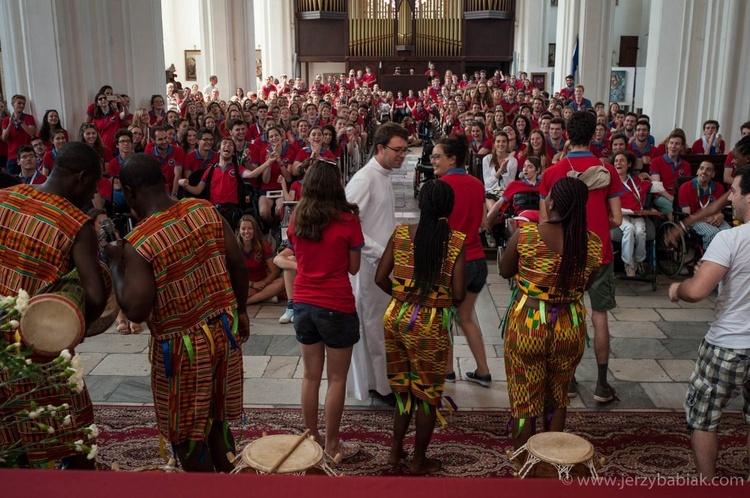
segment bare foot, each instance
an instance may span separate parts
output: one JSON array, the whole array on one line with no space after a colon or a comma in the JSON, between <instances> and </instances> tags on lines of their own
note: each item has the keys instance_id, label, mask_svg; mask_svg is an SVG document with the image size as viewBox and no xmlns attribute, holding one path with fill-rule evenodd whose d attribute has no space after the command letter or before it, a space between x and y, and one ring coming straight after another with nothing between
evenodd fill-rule
<instances>
[{"instance_id":1,"label":"bare foot","mask_svg":"<svg viewBox=\"0 0 750 498\"><path fill-rule=\"evenodd\" d=\"M392 466L397 466L401 461L406 459L407 453L401 448L397 448L393 447L388 460L388 464Z\"/></svg>"},{"instance_id":2,"label":"bare foot","mask_svg":"<svg viewBox=\"0 0 750 498\"><path fill-rule=\"evenodd\" d=\"M440 460L427 458L422 462L413 461L410 467L409 471L411 475L426 475L431 473L438 472L441 468L441 464Z\"/></svg>"}]
</instances>

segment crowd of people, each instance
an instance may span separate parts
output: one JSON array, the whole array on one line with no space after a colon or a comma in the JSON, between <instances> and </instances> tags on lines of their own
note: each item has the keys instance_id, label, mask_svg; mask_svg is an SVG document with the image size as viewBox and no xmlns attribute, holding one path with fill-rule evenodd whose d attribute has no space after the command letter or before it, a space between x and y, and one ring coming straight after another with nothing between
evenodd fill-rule
<instances>
[{"instance_id":1,"label":"crowd of people","mask_svg":"<svg viewBox=\"0 0 750 498\"><path fill-rule=\"evenodd\" d=\"M93 265L101 248L107 259L124 320L137 324L147 320L152 336L152 386L159 430L187 470L232 470L225 454L235 446L226 422L241 415L242 343L250 337L245 305L282 297L288 302L280 323L293 323L305 366L301 397L304 424L329 456L353 457L358 447L338 437L345 396L380 398L395 405L393 444L389 460L395 466L406 456L402 441L415 410L417 429L412 474L437 472L441 462L425 455L441 406L444 382L456 382L450 332L454 320L465 336L477 366L465 379L485 388L493 385L482 334L472 312L488 274L480 233L483 227L490 234L501 213L514 208L517 193L539 193L539 223L528 223L514 232L498 266L516 285L505 319L506 368L512 411L511 437L518 448L533 434L536 418L545 414L547 430L564 430L567 399L576 394L575 372L587 338L583 291L590 293L597 373L594 400L605 404L617 398L608 380L609 333L606 313L616 307L611 230L622 230L621 256L628 277L644 270L646 197L665 218L682 209L712 255L713 245L729 227L716 207L730 202L721 184L731 182L732 204L748 199L741 168L750 162L750 122L741 125L742 138L727 157L722 177L714 179L714 162L703 162L695 177L683 154L718 155L728 151L716 121L706 120L702 135L689 148L686 134L678 127L657 145L648 116L584 98L584 87L566 77L566 87L551 95L531 85L526 75L438 73L432 66L425 75L425 87L395 95L380 88L371 69L313 81L268 78L258 93L246 94L240 87L230 99L222 101L215 75L205 89L168 84L166 95L152 95L149 108L131 109L131 98L105 85L96 94L73 143L56 110L46 110L39 129L23 95L12 96L10 113L0 101L2 185L25 184L0 192L0 223L12 218L12 202L21 202L33 223L4 228L0 241L0 292L11 295L22 287L34 293L76 265L80 270L89 320L102 309L103 282ZM390 171L401 167L410 147L425 140L435 141L430 160L438 179L425 182L419 193L420 220L416 225L397 225ZM93 226L81 211L92 207L139 222L117 243L97 246ZM60 230L59 247L42 252L29 231L46 222L31 213L40 207L56 212L52 225ZM703 284L701 293L673 292L673 299L697 300L733 272L713 272L707 283L703 264L694 276ZM696 430L715 432L723 402L691 409L698 420L709 408L711 421L690 424ZM82 415L73 425L91 421L89 396L60 395ZM706 341L716 348L749 348L748 332L728 331L731 340ZM328 377L324 434L318 429L318 394L325 363ZM18 258L38 254L40 263L19 275ZM726 270L731 254L731 247L710 259ZM59 450L51 456L77 458L76 450ZM285 231L285 244L264 234ZM29 455L31 464L44 461L45 455ZM468 173L478 163L479 174Z\"/></svg>"}]
</instances>

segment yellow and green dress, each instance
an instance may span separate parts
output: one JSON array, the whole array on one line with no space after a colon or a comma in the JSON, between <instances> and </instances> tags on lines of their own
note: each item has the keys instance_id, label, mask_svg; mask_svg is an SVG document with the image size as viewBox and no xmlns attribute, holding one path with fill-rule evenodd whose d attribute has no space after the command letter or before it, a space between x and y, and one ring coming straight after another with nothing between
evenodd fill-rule
<instances>
[{"instance_id":1,"label":"yellow and green dress","mask_svg":"<svg viewBox=\"0 0 750 498\"><path fill-rule=\"evenodd\" d=\"M464 243L465 234L452 230L448 246L439 277L429 294L416 293L413 279L414 269L414 249L407 225L399 225L395 230L393 240L394 264L392 284L392 299L383 318L384 326L388 381L392 390L396 395L400 413L411 412L411 396L403 396L408 393L423 401L427 410L429 405L437 406L442 395L448 356L451 340L449 330L455 311L452 298L452 278L454 265Z\"/></svg>"},{"instance_id":2,"label":"yellow and green dress","mask_svg":"<svg viewBox=\"0 0 750 498\"><path fill-rule=\"evenodd\" d=\"M555 287L562 257L547 247L539 234L537 224L528 223L521 227L518 241L519 271L515 278L516 288L504 320L505 324L504 343L505 363L512 418L522 419L538 417L546 408L565 408L568 404L567 388L585 349L587 336L583 295L589 275L601 266L602 242L596 234L589 232L586 266L584 274L569 290ZM533 306L529 298L536 299Z\"/></svg>"}]
</instances>

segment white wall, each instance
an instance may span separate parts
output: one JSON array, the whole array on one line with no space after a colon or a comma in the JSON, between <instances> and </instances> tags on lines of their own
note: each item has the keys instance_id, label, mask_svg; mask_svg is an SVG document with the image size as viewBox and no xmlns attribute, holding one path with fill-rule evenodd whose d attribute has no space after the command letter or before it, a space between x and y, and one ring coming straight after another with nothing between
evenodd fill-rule
<instances>
[{"instance_id":1,"label":"white wall","mask_svg":"<svg viewBox=\"0 0 750 498\"><path fill-rule=\"evenodd\" d=\"M651 6L649 0L627 0L618 2L614 9L614 29L612 32L612 43L611 66L614 67L618 66L619 57L620 39L623 36L640 36L642 32L643 11ZM641 48L639 38L639 49Z\"/></svg>"},{"instance_id":2,"label":"white wall","mask_svg":"<svg viewBox=\"0 0 750 498\"><path fill-rule=\"evenodd\" d=\"M202 57L197 62L197 81L186 81L184 50L202 50L201 43L200 16L200 0L161 0L162 8L164 36L164 59L167 67L174 63L177 73L177 80L183 83L183 86L189 86L197 82L202 89L208 82L208 76Z\"/></svg>"}]
</instances>

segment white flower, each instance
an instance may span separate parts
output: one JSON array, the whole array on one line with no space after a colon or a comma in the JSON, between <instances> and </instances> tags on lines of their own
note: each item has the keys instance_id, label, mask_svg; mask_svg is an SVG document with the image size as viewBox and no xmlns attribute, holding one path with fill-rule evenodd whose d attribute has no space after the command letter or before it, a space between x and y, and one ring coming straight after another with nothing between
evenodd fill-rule
<instances>
[{"instance_id":1,"label":"white flower","mask_svg":"<svg viewBox=\"0 0 750 498\"><path fill-rule=\"evenodd\" d=\"M49 434L53 434L55 433L55 429L51 426L50 425L47 429L47 431Z\"/></svg>"},{"instance_id":2,"label":"white flower","mask_svg":"<svg viewBox=\"0 0 750 498\"><path fill-rule=\"evenodd\" d=\"M81 439L74 441L75 452L82 452L84 451L83 446L83 440Z\"/></svg>"},{"instance_id":3,"label":"white flower","mask_svg":"<svg viewBox=\"0 0 750 498\"><path fill-rule=\"evenodd\" d=\"M99 434L99 430L96 424L92 424L86 429L88 429L87 434L88 432L88 439L92 439L98 437Z\"/></svg>"},{"instance_id":4,"label":"white flower","mask_svg":"<svg viewBox=\"0 0 750 498\"><path fill-rule=\"evenodd\" d=\"M67 427L71 425L72 423L72 418L70 414L69 414L65 416L62 423L64 424L62 425Z\"/></svg>"},{"instance_id":5,"label":"white flower","mask_svg":"<svg viewBox=\"0 0 750 498\"><path fill-rule=\"evenodd\" d=\"M71 361L71 355L68 349L65 349L61 351L59 356L65 360Z\"/></svg>"},{"instance_id":6,"label":"white flower","mask_svg":"<svg viewBox=\"0 0 750 498\"><path fill-rule=\"evenodd\" d=\"M16 301L16 297L14 296L4 296L0 301L0 309L3 309L9 306L14 304Z\"/></svg>"},{"instance_id":7,"label":"white flower","mask_svg":"<svg viewBox=\"0 0 750 498\"><path fill-rule=\"evenodd\" d=\"M18 328L20 324L18 320L10 320L9 323L11 330L14 330Z\"/></svg>"},{"instance_id":8,"label":"white flower","mask_svg":"<svg viewBox=\"0 0 750 498\"><path fill-rule=\"evenodd\" d=\"M33 410L28 413L28 417L31 419L35 419L37 418L43 413L44 409L45 408L41 407Z\"/></svg>"},{"instance_id":9,"label":"white flower","mask_svg":"<svg viewBox=\"0 0 750 498\"><path fill-rule=\"evenodd\" d=\"M50 412L53 412L57 411L58 408L50 404L46 406L46 410Z\"/></svg>"},{"instance_id":10,"label":"white flower","mask_svg":"<svg viewBox=\"0 0 750 498\"><path fill-rule=\"evenodd\" d=\"M22 317L25 313L27 311L30 297L28 293L22 289L19 291L17 300L14 308Z\"/></svg>"},{"instance_id":11,"label":"white flower","mask_svg":"<svg viewBox=\"0 0 750 498\"><path fill-rule=\"evenodd\" d=\"M97 456L98 450L98 446L95 444L93 444L90 449L88 453L87 458L88 460L92 460Z\"/></svg>"},{"instance_id":12,"label":"white flower","mask_svg":"<svg viewBox=\"0 0 750 498\"><path fill-rule=\"evenodd\" d=\"M60 407L60 409L65 410L69 409L69 404L65 403L63 403Z\"/></svg>"}]
</instances>

